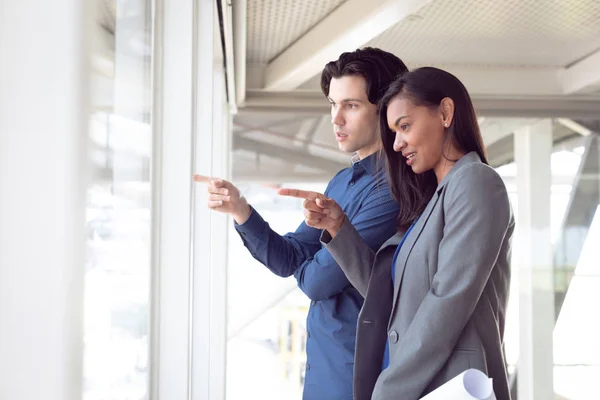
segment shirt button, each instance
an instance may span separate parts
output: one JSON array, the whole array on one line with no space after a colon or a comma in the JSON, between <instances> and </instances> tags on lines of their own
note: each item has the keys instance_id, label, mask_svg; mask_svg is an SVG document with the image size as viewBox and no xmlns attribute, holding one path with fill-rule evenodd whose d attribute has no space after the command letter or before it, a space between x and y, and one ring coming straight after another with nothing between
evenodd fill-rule
<instances>
[{"instance_id":1,"label":"shirt button","mask_svg":"<svg viewBox=\"0 0 600 400\"><path fill-rule=\"evenodd\" d=\"M352 187L355 183L355 181L351 181L350 184Z\"/></svg>"},{"instance_id":2,"label":"shirt button","mask_svg":"<svg viewBox=\"0 0 600 400\"><path fill-rule=\"evenodd\" d=\"M310 370L311 368L310 364L307 364L306 367L307 370Z\"/></svg>"},{"instance_id":3,"label":"shirt button","mask_svg":"<svg viewBox=\"0 0 600 400\"><path fill-rule=\"evenodd\" d=\"M312 303L311 304L314 306L315 306L317 302L314 300L310 302Z\"/></svg>"},{"instance_id":4,"label":"shirt button","mask_svg":"<svg viewBox=\"0 0 600 400\"><path fill-rule=\"evenodd\" d=\"M399 336L397 332L395 331L391 331L389 334L390 341L393 343L397 343Z\"/></svg>"},{"instance_id":5,"label":"shirt button","mask_svg":"<svg viewBox=\"0 0 600 400\"><path fill-rule=\"evenodd\" d=\"M307 338L310 338L310 332L307 332Z\"/></svg>"}]
</instances>

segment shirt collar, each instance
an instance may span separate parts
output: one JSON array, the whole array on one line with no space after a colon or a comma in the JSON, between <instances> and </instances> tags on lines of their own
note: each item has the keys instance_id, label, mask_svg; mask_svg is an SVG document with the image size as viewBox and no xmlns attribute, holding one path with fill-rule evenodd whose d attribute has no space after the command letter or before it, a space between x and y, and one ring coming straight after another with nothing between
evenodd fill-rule
<instances>
[{"instance_id":1,"label":"shirt collar","mask_svg":"<svg viewBox=\"0 0 600 400\"><path fill-rule=\"evenodd\" d=\"M357 153L354 153L351 159L353 167L357 163L361 166L371 175L374 176L383 169L385 164L383 154L378 151L360 160L360 158Z\"/></svg>"}]
</instances>

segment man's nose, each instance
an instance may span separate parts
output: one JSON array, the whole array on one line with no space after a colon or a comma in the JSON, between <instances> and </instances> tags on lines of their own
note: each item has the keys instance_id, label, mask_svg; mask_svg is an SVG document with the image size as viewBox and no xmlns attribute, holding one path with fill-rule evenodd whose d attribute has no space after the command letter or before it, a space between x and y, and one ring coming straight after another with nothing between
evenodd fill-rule
<instances>
[{"instance_id":1,"label":"man's nose","mask_svg":"<svg viewBox=\"0 0 600 400\"><path fill-rule=\"evenodd\" d=\"M340 126L344 125L344 120L341 112L340 109L336 109L338 110L332 110L332 117L331 122L333 125L337 125Z\"/></svg>"}]
</instances>

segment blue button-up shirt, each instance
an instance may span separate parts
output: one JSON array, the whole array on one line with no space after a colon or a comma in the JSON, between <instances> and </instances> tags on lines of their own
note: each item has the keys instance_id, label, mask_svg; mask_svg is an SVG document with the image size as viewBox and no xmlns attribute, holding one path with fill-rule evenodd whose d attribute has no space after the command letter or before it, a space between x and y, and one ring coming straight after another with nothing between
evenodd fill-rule
<instances>
[{"instance_id":1,"label":"blue button-up shirt","mask_svg":"<svg viewBox=\"0 0 600 400\"><path fill-rule=\"evenodd\" d=\"M303 397L304 400L352 400L352 384L356 330L358 315L364 299L350 283L343 272L329 253L320 243L320 230L309 227L303 222L295 232L282 236L273 231L256 211L253 210L245 224L235 226L245 245L254 257L277 275L284 277L294 275L301 290L312 300L307 319L307 359ZM383 168L383 161L376 153L364 159L354 161L352 166L341 171L331 180L325 192L327 196L334 199L343 209L351 222L372 249L376 250L390 237L395 234L398 206L391 197Z\"/></svg>"}]
</instances>

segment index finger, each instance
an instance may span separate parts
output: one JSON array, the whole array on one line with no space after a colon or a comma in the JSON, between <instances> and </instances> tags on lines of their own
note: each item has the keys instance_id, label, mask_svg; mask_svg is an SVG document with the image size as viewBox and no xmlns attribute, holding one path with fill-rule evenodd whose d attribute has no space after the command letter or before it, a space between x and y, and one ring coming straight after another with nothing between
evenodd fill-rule
<instances>
[{"instance_id":1,"label":"index finger","mask_svg":"<svg viewBox=\"0 0 600 400\"><path fill-rule=\"evenodd\" d=\"M210 177L197 174L194 174L193 179L195 182L206 183L210 183L211 178Z\"/></svg>"},{"instance_id":2,"label":"index finger","mask_svg":"<svg viewBox=\"0 0 600 400\"><path fill-rule=\"evenodd\" d=\"M279 195L293 197L310 200L315 200L319 198L325 199L326 197L321 194L316 192L296 189L282 188L277 191Z\"/></svg>"}]
</instances>

